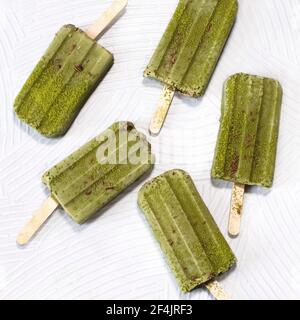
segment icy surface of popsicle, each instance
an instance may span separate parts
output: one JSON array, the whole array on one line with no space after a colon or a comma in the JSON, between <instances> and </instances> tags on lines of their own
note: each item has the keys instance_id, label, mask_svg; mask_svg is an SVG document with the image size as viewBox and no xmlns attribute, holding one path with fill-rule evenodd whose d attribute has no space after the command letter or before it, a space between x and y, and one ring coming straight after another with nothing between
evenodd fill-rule
<instances>
[{"instance_id":1,"label":"icy surface of popsicle","mask_svg":"<svg viewBox=\"0 0 300 320\"><path fill-rule=\"evenodd\" d=\"M172 170L161 175L150 182L145 184L140 191L138 201L139 205L144 212L161 247L168 260L168 261L183 292L187 292L204 283L227 271L237 262L235 257L198 192L191 178L186 172L179 170Z\"/></svg>"},{"instance_id":2,"label":"icy surface of popsicle","mask_svg":"<svg viewBox=\"0 0 300 320\"><path fill-rule=\"evenodd\" d=\"M113 64L113 55L88 36L81 30L72 25L65 25L59 30L50 46L24 85L21 91L17 97L14 105L15 111L19 118L28 124L42 134L48 137L53 137L63 135L68 129L86 101Z\"/></svg>"},{"instance_id":3,"label":"icy surface of popsicle","mask_svg":"<svg viewBox=\"0 0 300 320\"><path fill-rule=\"evenodd\" d=\"M235 74L228 79L225 84L223 97L221 122L219 134L212 171L212 178L226 180L246 185L258 185L271 188L273 181L275 167L282 99L282 89L279 82L272 79L244 74Z\"/></svg>"},{"instance_id":4,"label":"icy surface of popsicle","mask_svg":"<svg viewBox=\"0 0 300 320\"><path fill-rule=\"evenodd\" d=\"M236 17L238 6L237 0L180 0L175 13L161 41L144 73L145 77L150 77L156 79L178 91L186 95L197 97L203 95L232 28Z\"/></svg>"},{"instance_id":5,"label":"icy surface of popsicle","mask_svg":"<svg viewBox=\"0 0 300 320\"><path fill-rule=\"evenodd\" d=\"M104 132L64 160L55 166L43 175L43 181L51 191L51 195L77 223L81 224L91 217L100 209L119 194L127 187L152 168L154 161L154 157L151 153L151 147L144 135L135 130L133 123L123 122L114 124Z\"/></svg>"}]
</instances>

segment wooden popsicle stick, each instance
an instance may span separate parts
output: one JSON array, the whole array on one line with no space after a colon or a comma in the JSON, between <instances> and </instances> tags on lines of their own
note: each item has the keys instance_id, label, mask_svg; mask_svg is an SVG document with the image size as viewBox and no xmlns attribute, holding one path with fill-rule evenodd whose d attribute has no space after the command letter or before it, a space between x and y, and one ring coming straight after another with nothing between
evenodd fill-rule
<instances>
[{"instance_id":1,"label":"wooden popsicle stick","mask_svg":"<svg viewBox=\"0 0 300 320\"><path fill-rule=\"evenodd\" d=\"M159 134L161 130L167 115L172 102L175 94L175 91L168 86L165 86L164 88L158 104L157 109L154 116L151 121L149 128L149 130L150 134L155 136Z\"/></svg>"},{"instance_id":2,"label":"wooden popsicle stick","mask_svg":"<svg viewBox=\"0 0 300 320\"><path fill-rule=\"evenodd\" d=\"M245 185L235 183L233 187L232 193L231 204L229 222L229 234L234 237L238 236L240 232L241 220L243 205L245 189Z\"/></svg>"},{"instance_id":3,"label":"wooden popsicle stick","mask_svg":"<svg viewBox=\"0 0 300 320\"><path fill-rule=\"evenodd\" d=\"M109 27L119 16L124 10L128 4L128 0L114 0L110 7L105 11L97 21L90 26L86 32L86 33L90 38L95 39L105 31L107 27Z\"/></svg>"},{"instance_id":4,"label":"wooden popsicle stick","mask_svg":"<svg viewBox=\"0 0 300 320\"><path fill-rule=\"evenodd\" d=\"M24 227L19 234L17 238L17 243L20 245L26 245L35 234L46 221L59 205L52 197L49 197L42 205L41 207L34 215L31 219Z\"/></svg>"},{"instance_id":5,"label":"wooden popsicle stick","mask_svg":"<svg viewBox=\"0 0 300 320\"><path fill-rule=\"evenodd\" d=\"M205 285L206 287L209 291L214 297L217 300L230 300L231 298L230 296L220 284L218 281L211 281Z\"/></svg>"}]
</instances>

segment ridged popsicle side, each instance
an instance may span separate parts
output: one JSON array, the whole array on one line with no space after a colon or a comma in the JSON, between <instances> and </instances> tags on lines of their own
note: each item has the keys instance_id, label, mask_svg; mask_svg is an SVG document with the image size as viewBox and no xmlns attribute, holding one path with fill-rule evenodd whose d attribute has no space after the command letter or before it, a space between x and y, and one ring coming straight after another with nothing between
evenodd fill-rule
<instances>
[{"instance_id":1,"label":"ridged popsicle side","mask_svg":"<svg viewBox=\"0 0 300 320\"><path fill-rule=\"evenodd\" d=\"M221 123L212 171L212 177L216 179L221 179L248 185L258 185L266 187L272 187L275 168L282 99L282 89L279 82L272 79L244 74L237 74L230 77L225 84L222 105L222 112Z\"/></svg>"},{"instance_id":2,"label":"ridged popsicle side","mask_svg":"<svg viewBox=\"0 0 300 320\"><path fill-rule=\"evenodd\" d=\"M16 113L20 119L28 124L42 134L48 137L52 137L63 135L70 126L88 98L109 70L113 64L113 55L90 38L81 30L72 25L64 25L56 35L45 54L35 68L21 90L15 101L14 108Z\"/></svg>"},{"instance_id":3,"label":"ridged popsicle side","mask_svg":"<svg viewBox=\"0 0 300 320\"><path fill-rule=\"evenodd\" d=\"M139 193L138 202L151 226L155 236L159 243L179 284L182 291L187 292L204 283L227 271L237 262L235 257L198 192L190 176L185 172L181 170L171 170L147 183L143 186Z\"/></svg>"},{"instance_id":4,"label":"ridged popsicle side","mask_svg":"<svg viewBox=\"0 0 300 320\"><path fill-rule=\"evenodd\" d=\"M144 73L144 76L153 78L162 82L170 86L183 94L195 97L200 96L204 94L207 86L234 24L238 8L238 4L237 0L180 0L177 8L172 19L169 24L165 33Z\"/></svg>"},{"instance_id":5,"label":"ridged popsicle side","mask_svg":"<svg viewBox=\"0 0 300 320\"><path fill-rule=\"evenodd\" d=\"M132 123L122 122L113 125L100 135L48 171L43 176L43 181L49 188L52 195L72 218L80 225L90 218L99 210L118 195L126 188L152 168L154 163L154 157L151 153L151 147L144 136L136 131ZM99 147L107 143L107 137L114 133L116 140L107 149L107 157L113 158L115 155L117 162L107 163L100 163L98 153ZM134 146L140 146L147 152L145 160L137 162L127 161L129 157L137 151ZM125 134L125 138L119 138Z\"/></svg>"}]
</instances>

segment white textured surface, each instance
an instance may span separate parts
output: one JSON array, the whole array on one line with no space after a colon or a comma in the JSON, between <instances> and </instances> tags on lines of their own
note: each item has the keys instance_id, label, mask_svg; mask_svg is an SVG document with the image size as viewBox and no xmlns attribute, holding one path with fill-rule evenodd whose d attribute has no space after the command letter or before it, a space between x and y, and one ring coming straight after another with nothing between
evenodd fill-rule
<instances>
[{"instance_id":1,"label":"white textured surface","mask_svg":"<svg viewBox=\"0 0 300 320\"><path fill-rule=\"evenodd\" d=\"M55 299L211 299L206 291L199 289L188 295L181 294L141 213L136 206L138 185L107 209L95 220L81 227L76 225L60 210L55 214L28 247L21 249L16 246L15 238L19 230L41 203L47 194L39 179L43 172L116 120L131 120L145 132L159 97L161 86L153 82L142 80L142 72L165 28L178 0L130 0L126 15L102 38L101 43L115 54L116 63L109 74L85 106L71 129L63 139L50 141L39 136L15 118L12 107L14 97L60 25L71 22L85 29L109 4L111 0L0 0L0 260L0 299ZM300 111L300 0L240 0L240 9L236 26L204 98L199 100L176 97L161 137L152 141L161 163L155 167L152 177L167 169L177 167L187 169L195 179L198 187L223 232L226 234L231 185L214 186L210 181L210 170L218 128L222 83L230 74L240 71L265 75L280 79L284 89L283 112L275 184L271 191L252 188L246 196L245 210L241 237L229 241L239 260L238 268L222 278L222 284L237 299L300 299L300 207L297 203L300 190Z\"/></svg>"}]
</instances>

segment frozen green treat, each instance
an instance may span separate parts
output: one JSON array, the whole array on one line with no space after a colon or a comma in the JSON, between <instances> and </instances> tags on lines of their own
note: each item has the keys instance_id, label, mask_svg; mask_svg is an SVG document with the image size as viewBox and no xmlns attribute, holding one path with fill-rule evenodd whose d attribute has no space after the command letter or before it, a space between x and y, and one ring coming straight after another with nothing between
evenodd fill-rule
<instances>
[{"instance_id":1,"label":"frozen green treat","mask_svg":"<svg viewBox=\"0 0 300 320\"><path fill-rule=\"evenodd\" d=\"M267 187L271 187L273 182L278 138L283 91L279 82L272 79L240 73L232 76L225 82L223 98L221 122L219 134L212 171L212 178L226 180L245 185L257 185Z\"/></svg>"},{"instance_id":2,"label":"frozen green treat","mask_svg":"<svg viewBox=\"0 0 300 320\"><path fill-rule=\"evenodd\" d=\"M150 77L160 81L174 90L186 95L195 97L202 96L205 92L207 86L233 26L236 18L238 6L237 0L180 0L177 9L162 38L151 60L144 73L145 77Z\"/></svg>"},{"instance_id":3,"label":"frozen green treat","mask_svg":"<svg viewBox=\"0 0 300 320\"><path fill-rule=\"evenodd\" d=\"M50 190L50 196L22 229L17 238L18 245L26 245L44 223L56 209L60 205L65 211L76 223L81 224L92 218L95 214L137 180L153 168L154 161L154 156L151 152L151 146L144 135L136 130L133 124L129 122L117 122L102 133L48 171L43 175L42 180Z\"/></svg>"},{"instance_id":4,"label":"frozen green treat","mask_svg":"<svg viewBox=\"0 0 300 320\"><path fill-rule=\"evenodd\" d=\"M54 137L62 135L66 132L81 109L98 84L102 80L113 64L113 55L88 36L85 32L72 25L65 25L59 31L48 49L29 77L15 101L14 108L18 117L43 135L49 137Z\"/></svg>"},{"instance_id":5,"label":"frozen green treat","mask_svg":"<svg viewBox=\"0 0 300 320\"><path fill-rule=\"evenodd\" d=\"M57 201L76 223L82 224L90 218L105 205L118 195L126 188L152 168L154 161L154 157L151 153L151 146L147 141L145 136L137 131L132 123L124 122L119 122L114 124L99 136L95 138L48 171L43 176L43 182L47 185L51 192L51 197Z\"/></svg>"},{"instance_id":6,"label":"frozen green treat","mask_svg":"<svg viewBox=\"0 0 300 320\"><path fill-rule=\"evenodd\" d=\"M168 260L170 266L183 292L187 292L202 284L216 278L218 275L227 271L236 263L236 258L221 233L213 218L197 190L191 177L185 172L181 170L173 170L165 173L144 185L139 193L138 201L139 205L144 212L161 247Z\"/></svg>"}]
</instances>

